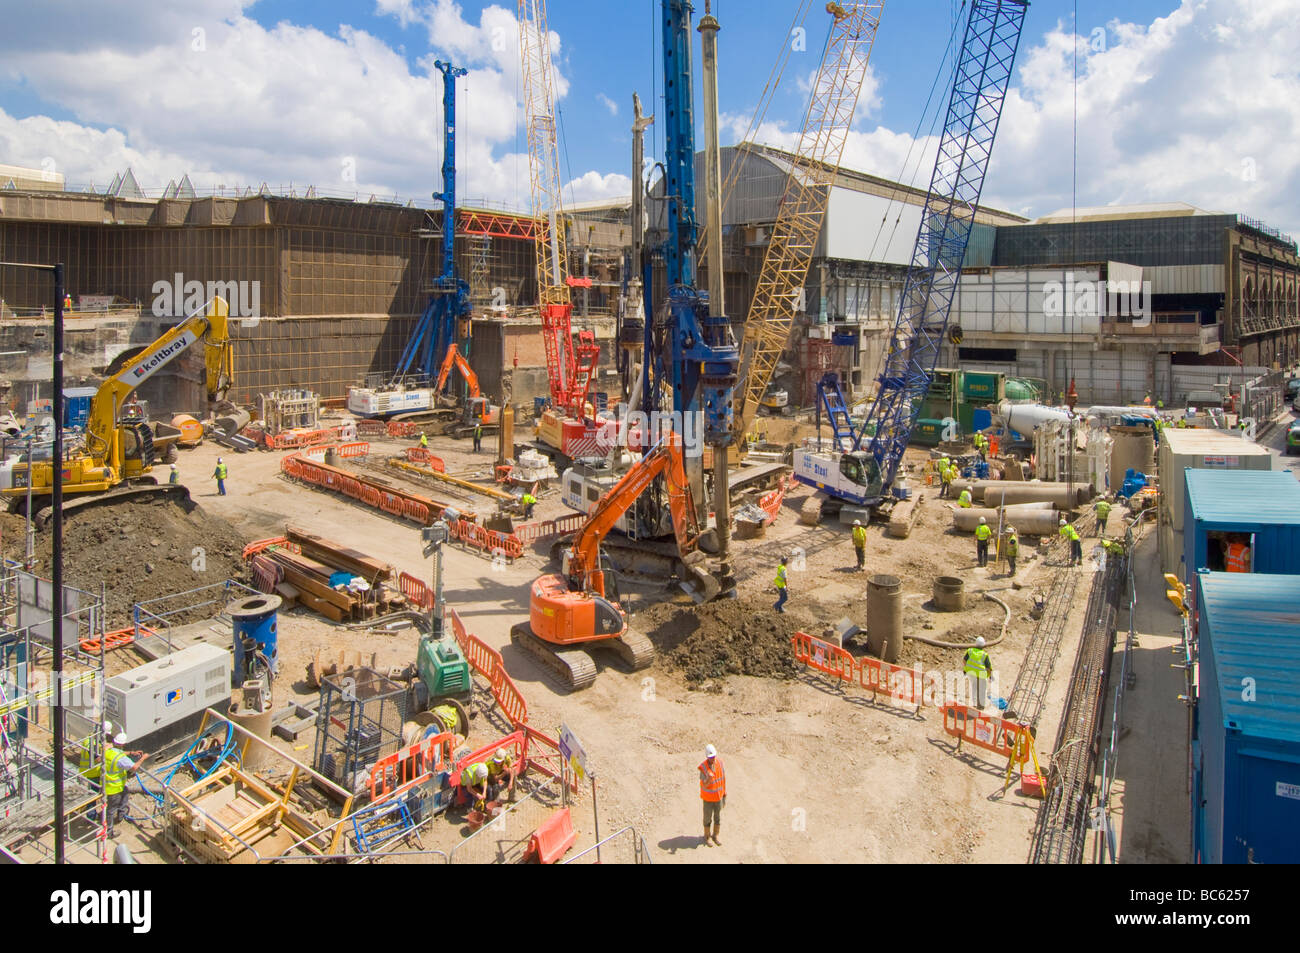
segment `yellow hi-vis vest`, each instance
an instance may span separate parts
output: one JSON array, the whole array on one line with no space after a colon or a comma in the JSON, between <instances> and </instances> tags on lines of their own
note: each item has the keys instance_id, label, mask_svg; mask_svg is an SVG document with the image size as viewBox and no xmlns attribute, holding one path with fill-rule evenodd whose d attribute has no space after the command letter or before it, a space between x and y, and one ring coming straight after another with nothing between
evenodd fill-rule
<instances>
[{"instance_id":1,"label":"yellow hi-vis vest","mask_svg":"<svg viewBox=\"0 0 1300 953\"><path fill-rule=\"evenodd\" d=\"M120 759L124 757L125 753L114 746L108 746L105 751L104 770L104 790L107 795L113 795L121 792L125 789L126 771L119 766Z\"/></svg>"},{"instance_id":2,"label":"yellow hi-vis vest","mask_svg":"<svg viewBox=\"0 0 1300 953\"><path fill-rule=\"evenodd\" d=\"M972 504L972 497L969 489L964 489L961 493L958 502L959 506L963 508L970 508Z\"/></svg>"},{"instance_id":3,"label":"yellow hi-vis vest","mask_svg":"<svg viewBox=\"0 0 1300 953\"><path fill-rule=\"evenodd\" d=\"M853 542L856 548L864 548L866 541L866 528L861 526L855 526L852 531L852 536Z\"/></svg>"},{"instance_id":4,"label":"yellow hi-vis vest","mask_svg":"<svg viewBox=\"0 0 1300 953\"><path fill-rule=\"evenodd\" d=\"M969 675L973 674L980 678L987 678L989 673L987 666L988 653L984 649L976 647L968 649L965 658L964 672Z\"/></svg>"},{"instance_id":5,"label":"yellow hi-vis vest","mask_svg":"<svg viewBox=\"0 0 1300 953\"><path fill-rule=\"evenodd\" d=\"M986 541L991 538L992 532L991 528L986 524L979 524L975 530L975 535L978 541Z\"/></svg>"},{"instance_id":6,"label":"yellow hi-vis vest","mask_svg":"<svg viewBox=\"0 0 1300 953\"><path fill-rule=\"evenodd\" d=\"M217 464L215 474L217 479L224 480L227 478L228 472L227 465L220 463L222 464Z\"/></svg>"},{"instance_id":7,"label":"yellow hi-vis vest","mask_svg":"<svg viewBox=\"0 0 1300 953\"><path fill-rule=\"evenodd\" d=\"M779 589L785 589L787 586L787 571L785 565L779 565L775 579L775 586Z\"/></svg>"},{"instance_id":8,"label":"yellow hi-vis vest","mask_svg":"<svg viewBox=\"0 0 1300 953\"><path fill-rule=\"evenodd\" d=\"M1018 556L1018 538L1014 535L1007 536L1005 552L1008 558L1014 558Z\"/></svg>"}]
</instances>

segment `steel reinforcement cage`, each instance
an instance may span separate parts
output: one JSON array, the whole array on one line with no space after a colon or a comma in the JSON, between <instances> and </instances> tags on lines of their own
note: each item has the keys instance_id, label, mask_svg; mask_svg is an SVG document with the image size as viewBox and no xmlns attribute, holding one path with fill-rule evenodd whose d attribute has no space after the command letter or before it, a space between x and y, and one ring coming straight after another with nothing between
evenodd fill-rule
<instances>
[{"instance_id":1,"label":"steel reinforcement cage","mask_svg":"<svg viewBox=\"0 0 1300 953\"><path fill-rule=\"evenodd\" d=\"M370 768L381 758L396 751L401 746L401 732L407 705L407 690L405 686L370 668L364 667L322 679L320 690L312 768L347 791L356 791L368 778Z\"/></svg>"}]
</instances>

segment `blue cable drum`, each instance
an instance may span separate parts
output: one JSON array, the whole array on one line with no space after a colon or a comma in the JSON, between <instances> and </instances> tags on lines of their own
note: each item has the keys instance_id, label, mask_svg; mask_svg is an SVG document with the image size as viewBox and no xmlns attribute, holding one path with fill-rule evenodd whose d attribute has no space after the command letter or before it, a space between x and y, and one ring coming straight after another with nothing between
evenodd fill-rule
<instances>
[{"instance_id":1,"label":"blue cable drum","mask_svg":"<svg viewBox=\"0 0 1300 953\"><path fill-rule=\"evenodd\" d=\"M224 611L232 618L233 628L234 672L237 681L241 681L247 672L244 645L245 641L250 639L257 645L257 649L270 663L272 676L278 673L277 612L283 601L278 595L258 594L245 597L229 603Z\"/></svg>"}]
</instances>

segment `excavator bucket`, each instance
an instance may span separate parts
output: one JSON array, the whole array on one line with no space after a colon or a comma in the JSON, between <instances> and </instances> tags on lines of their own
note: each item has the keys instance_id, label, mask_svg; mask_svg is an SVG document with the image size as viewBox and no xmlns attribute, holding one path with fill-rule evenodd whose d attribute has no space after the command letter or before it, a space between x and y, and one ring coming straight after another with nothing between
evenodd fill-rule
<instances>
[{"instance_id":1,"label":"excavator bucket","mask_svg":"<svg viewBox=\"0 0 1300 953\"><path fill-rule=\"evenodd\" d=\"M719 594L721 586L717 579L708 571L704 554L697 552L683 556L680 586L697 604L709 602Z\"/></svg>"}]
</instances>

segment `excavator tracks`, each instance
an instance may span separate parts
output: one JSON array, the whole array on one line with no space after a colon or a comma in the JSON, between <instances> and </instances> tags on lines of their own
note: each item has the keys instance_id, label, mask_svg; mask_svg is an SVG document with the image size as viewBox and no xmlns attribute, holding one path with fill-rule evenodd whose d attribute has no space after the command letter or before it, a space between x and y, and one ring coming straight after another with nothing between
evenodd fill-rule
<instances>
[{"instance_id":1,"label":"excavator tracks","mask_svg":"<svg viewBox=\"0 0 1300 953\"><path fill-rule=\"evenodd\" d=\"M182 484L159 484L143 483L138 485L117 488L103 493L87 494L77 494L65 499L62 506L62 512L65 517L84 508L117 503L122 501L149 497L154 498L169 497L182 506L191 503L191 498L188 488ZM47 526L53 515L50 496L45 498L35 515L36 526L43 529Z\"/></svg>"},{"instance_id":2,"label":"excavator tracks","mask_svg":"<svg viewBox=\"0 0 1300 953\"><path fill-rule=\"evenodd\" d=\"M595 663L586 652L578 650L556 650L548 643L534 636L528 623L519 623L511 628L511 643L524 651L545 668L562 685L571 693L588 687L594 682L597 672Z\"/></svg>"},{"instance_id":3,"label":"excavator tracks","mask_svg":"<svg viewBox=\"0 0 1300 953\"><path fill-rule=\"evenodd\" d=\"M654 661L655 653L654 646L647 637L639 633L628 630L621 638L594 643L592 649L606 649L616 654L625 667L633 672L646 668Z\"/></svg>"}]
</instances>

